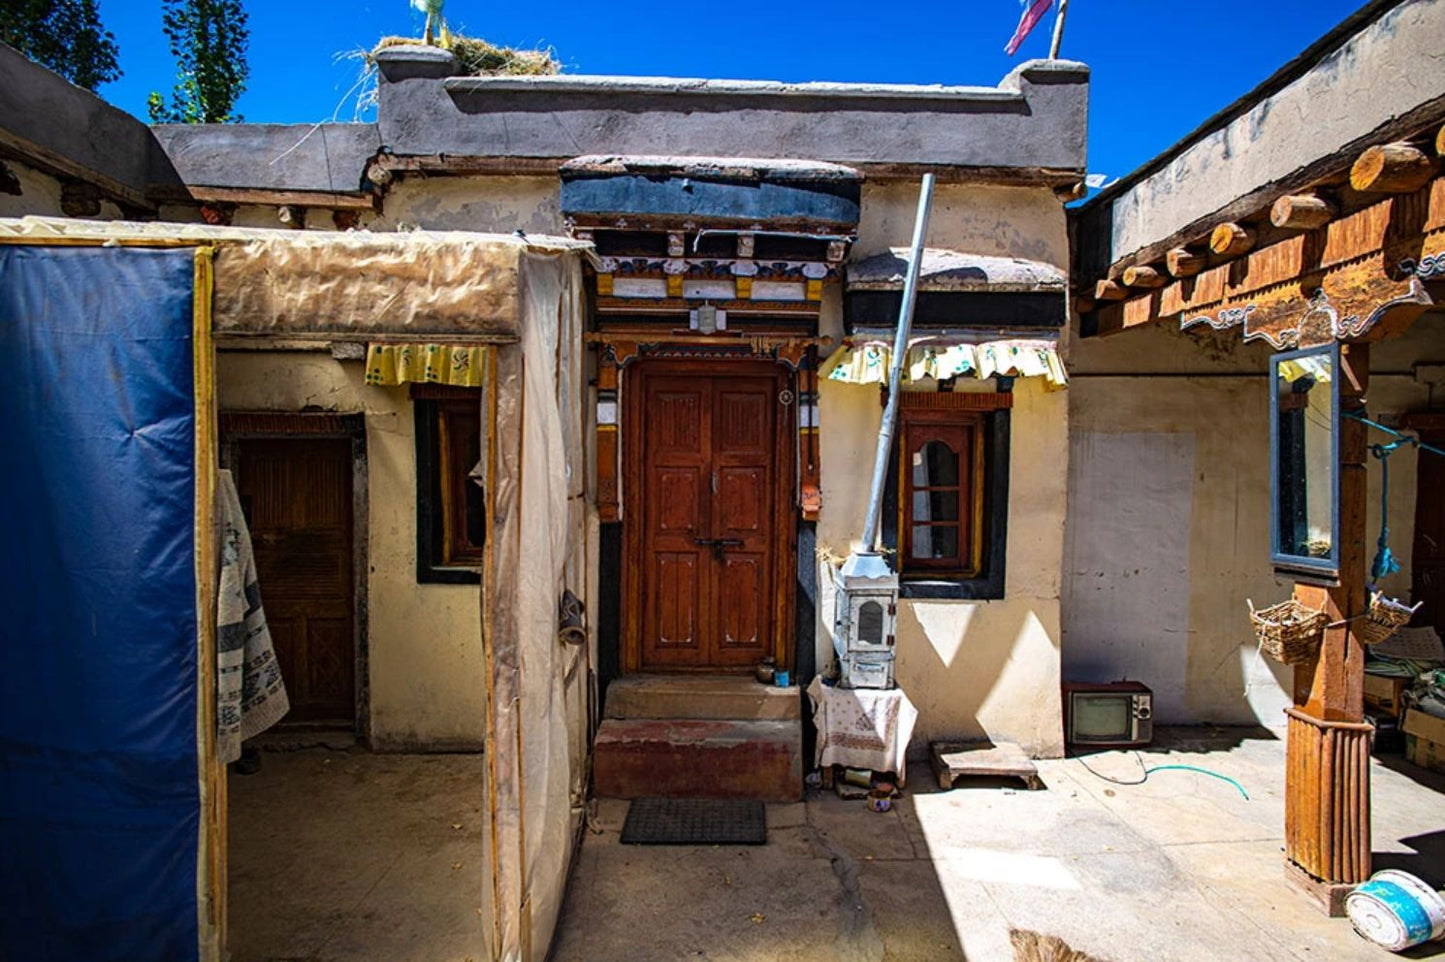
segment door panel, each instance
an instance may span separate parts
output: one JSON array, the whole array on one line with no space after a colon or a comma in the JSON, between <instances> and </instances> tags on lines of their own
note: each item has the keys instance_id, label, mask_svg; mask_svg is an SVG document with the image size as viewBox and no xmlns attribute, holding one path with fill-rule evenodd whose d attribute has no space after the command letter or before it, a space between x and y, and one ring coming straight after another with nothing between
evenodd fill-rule
<instances>
[{"instance_id":1,"label":"door panel","mask_svg":"<svg viewBox=\"0 0 1445 962\"><path fill-rule=\"evenodd\" d=\"M299 437L294 439L241 440L236 445L235 478L251 531L262 601L291 706L285 722L331 723L350 728L355 720L355 661L352 568L352 446L348 439Z\"/></svg>"},{"instance_id":2,"label":"door panel","mask_svg":"<svg viewBox=\"0 0 1445 962\"><path fill-rule=\"evenodd\" d=\"M656 667L695 667L703 664L706 656L702 627L707 623L710 607L707 549L696 542L706 529L705 520L710 507L710 384L697 378L669 377L648 380L644 407L650 414L642 484L644 491L644 634L649 640L648 663Z\"/></svg>"},{"instance_id":3,"label":"door panel","mask_svg":"<svg viewBox=\"0 0 1445 962\"><path fill-rule=\"evenodd\" d=\"M664 368L644 369L640 381L640 443L642 463L636 500L641 520L642 585L636 595L641 602L641 668L744 668L774 651L778 498L778 393L783 385L777 372L761 376L733 374L721 366L684 375L670 373Z\"/></svg>"}]
</instances>

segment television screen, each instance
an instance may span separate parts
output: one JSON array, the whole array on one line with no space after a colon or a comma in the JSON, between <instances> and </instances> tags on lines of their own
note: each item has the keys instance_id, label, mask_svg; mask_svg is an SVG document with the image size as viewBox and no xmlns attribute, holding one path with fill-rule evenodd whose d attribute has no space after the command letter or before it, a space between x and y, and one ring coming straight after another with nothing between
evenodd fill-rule
<instances>
[{"instance_id":1,"label":"television screen","mask_svg":"<svg viewBox=\"0 0 1445 962\"><path fill-rule=\"evenodd\" d=\"M1129 697L1116 694L1101 694L1075 693L1072 697L1072 738L1078 741L1115 741L1129 738L1131 731L1131 701Z\"/></svg>"}]
</instances>

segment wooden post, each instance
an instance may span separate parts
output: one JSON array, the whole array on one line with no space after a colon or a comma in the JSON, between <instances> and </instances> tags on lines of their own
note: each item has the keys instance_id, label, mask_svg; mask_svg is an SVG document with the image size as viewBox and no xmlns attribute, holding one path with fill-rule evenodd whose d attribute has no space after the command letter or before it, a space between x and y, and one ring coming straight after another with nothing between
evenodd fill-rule
<instances>
[{"instance_id":1,"label":"wooden post","mask_svg":"<svg viewBox=\"0 0 1445 962\"><path fill-rule=\"evenodd\" d=\"M1059 0L1057 14L1051 41L1049 60L1058 60L1068 4L1068 0Z\"/></svg>"},{"instance_id":2,"label":"wooden post","mask_svg":"<svg viewBox=\"0 0 1445 962\"><path fill-rule=\"evenodd\" d=\"M1317 657L1295 666L1294 708L1289 710L1286 775L1286 837L1287 877L1335 915L1342 914L1344 893L1370 875L1369 768L1371 730L1363 719L1363 676L1365 649L1354 633L1352 619L1367 609L1366 499L1367 427L1358 421L1342 418L1339 425L1339 585L1324 587L1298 583L1293 594L1303 604L1325 610L1331 619ZM1369 344L1343 345L1339 379L1342 410L1350 410L1361 404L1369 384Z\"/></svg>"}]
</instances>

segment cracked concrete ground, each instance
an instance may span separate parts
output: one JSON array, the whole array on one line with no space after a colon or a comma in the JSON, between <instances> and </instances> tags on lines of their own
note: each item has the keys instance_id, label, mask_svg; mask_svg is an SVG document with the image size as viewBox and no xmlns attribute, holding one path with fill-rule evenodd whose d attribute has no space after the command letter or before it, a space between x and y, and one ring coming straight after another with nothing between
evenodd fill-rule
<instances>
[{"instance_id":1,"label":"cracked concrete ground","mask_svg":"<svg viewBox=\"0 0 1445 962\"><path fill-rule=\"evenodd\" d=\"M619 844L627 802L602 799L582 847L554 947L553 962L637 962L690 959L736 962L823 960L1012 960L1007 933L1011 926L1059 936L1075 948L1114 962L1137 960L1381 960L1390 954L1356 936L1346 920L1326 918L1283 882L1282 867L1284 745L1262 729L1164 729L1156 746L1145 753L1117 752L1039 763L1046 791L1007 791L995 784L939 791L925 765L911 769L909 794L890 813L875 815L864 805L817 792L804 803L769 806L769 844L762 847L650 847ZM1439 887L1445 883L1445 779L1393 759L1372 768L1376 868L1403 868ZM1187 771L1158 771L1136 785L1142 766L1198 765L1239 780L1251 798L1221 779ZM1445 957L1445 943L1414 950L1413 958Z\"/></svg>"}]
</instances>

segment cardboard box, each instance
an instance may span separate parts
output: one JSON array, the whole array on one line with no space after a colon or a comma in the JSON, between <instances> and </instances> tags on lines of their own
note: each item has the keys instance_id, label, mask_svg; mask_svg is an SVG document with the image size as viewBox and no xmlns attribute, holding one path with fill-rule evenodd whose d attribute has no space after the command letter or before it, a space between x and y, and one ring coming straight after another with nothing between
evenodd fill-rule
<instances>
[{"instance_id":1,"label":"cardboard box","mask_svg":"<svg viewBox=\"0 0 1445 962\"><path fill-rule=\"evenodd\" d=\"M1364 703L1366 708L1398 718L1402 711L1401 696L1410 682L1408 678L1384 676L1364 673Z\"/></svg>"},{"instance_id":2,"label":"cardboard box","mask_svg":"<svg viewBox=\"0 0 1445 962\"><path fill-rule=\"evenodd\" d=\"M1406 735L1406 759L1412 763L1434 771L1445 772L1445 720L1424 713L1415 708L1406 712L1405 719L1402 727Z\"/></svg>"}]
</instances>

